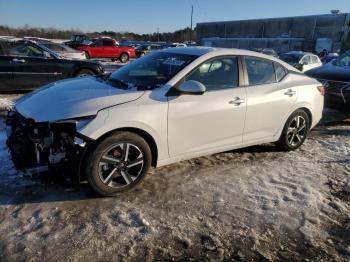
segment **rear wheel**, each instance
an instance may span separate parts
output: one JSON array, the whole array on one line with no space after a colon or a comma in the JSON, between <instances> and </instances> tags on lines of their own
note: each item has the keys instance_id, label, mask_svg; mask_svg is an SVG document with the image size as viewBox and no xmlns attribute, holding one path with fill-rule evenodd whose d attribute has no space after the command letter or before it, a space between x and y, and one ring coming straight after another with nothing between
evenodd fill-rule
<instances>
[{"instance_id":1,"label":"rear wheel","mask_svg":"<svg viewBox=\"0 0 350 262\"><path fill-rule=\"evenodd\" d=\"M146 141L141 137L133 133L127 132L117 132L102 140L89 154L85 163L86 164L85 173L89 183L94 190L98 193L105 196L113 196L120 192L133 188L146 176L151 164L151 151Z\"/></svg>"},{"instance_id":2,"label":"rear wheel","mask_svg":"<svg viewBox=\"0 0 350 262\"><path fill-rule=\"evenodd\" d=\"M120 61L123 63L124 63L128 62L129 58L129 55L126 53L122 53L120 57Z\"/></svg>"},{"instance_id":3,"label":"rear wheel","mask_svg":"<svg viewBox=\"0 0 350 262\"><path fill-rule=\"evenodd\" d=\"M79 77L92 76L96 74L92 71L88 69L82 69L78 71L75 75L75 77Z\"/></svg>"},{"instance_id":4,"label":"rear wheel","mask_svg":"<svg viewBox=\"0 0 350 262\"><path fill-rule=\"evenodd\" d=\"M289 117L285 125L280 138L279 142L279 146L284 150L289 151L294 150L300 147L304 142L307 136L310 126L310 120L308 115L305 111L301 110L297 110Z\"/></svg>"}]
</instances>

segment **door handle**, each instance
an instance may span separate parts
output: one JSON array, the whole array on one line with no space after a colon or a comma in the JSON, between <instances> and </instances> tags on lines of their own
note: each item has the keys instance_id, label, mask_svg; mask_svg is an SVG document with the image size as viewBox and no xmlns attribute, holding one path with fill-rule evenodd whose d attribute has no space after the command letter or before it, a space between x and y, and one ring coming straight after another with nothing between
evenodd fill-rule
<instances>
[{"instance_id":1,"label":"door handle","mask_svg":"<svg viewBox=\"0 0 350 262\"><path fill-rule=\"evenodd\" d=\"M245 102L245 100L238 97L237 96L234 100L230 101L229 100L229 104L232 104L238 106L243 103Z\"/></svg>"},{"instance_id":2,"label":"door handle","mask_svg":"<svg viewBox=\"0 0 350 262\"><path fill-rule=\"evenodd\" d=\"M19 63L24 63L27 62L23 59L20 59L14 58L13 57L12 62Z\"/></svg>"},{"instance_id":3,"label":"door handle","mask_svg":"<svg viewBox=\"0 0 350 262\"><path fill-rule=\"evenodd\" d=\"M288 90L283 94L291 97L295 95L296 95L296 91L295 91L291 89Z\"/></svg>"}]
</instances>

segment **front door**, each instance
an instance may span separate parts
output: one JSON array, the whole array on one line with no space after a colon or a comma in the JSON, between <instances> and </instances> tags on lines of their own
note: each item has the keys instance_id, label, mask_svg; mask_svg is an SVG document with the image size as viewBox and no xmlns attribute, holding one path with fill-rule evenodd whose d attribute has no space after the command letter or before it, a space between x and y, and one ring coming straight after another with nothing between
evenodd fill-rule
<instances>
[{"instance_id":1,"label":"front door","mask_svg":"<svg viewBox=\"0 0 350 262\"><path fill-rule=\"evenodd\" d=\"M219 150L226 146L231 146L242 143L243 132L246 108L246 91L244 87L239 87L238 70L238 62L236 57L222 57L207 61L190 73L183 81L194 80L200 82L206 86L206 92L202 95L190 95L184 94L174 97L169 97L168 128L168 135L169 153L171 157L194 154L202 152Z\"/></svg>"},{"instance_id":2,"label":"front door","mask_svg":"<svg viewBox=\"0 0 350 262\"><path fill-rule=\"evenodd\" d=\"M48 83L56 80L59 73L57 71L55 58L49 58L45 55L43 50L32 44L28 42L9 42L7 51L10 58L10 62L14 68L13 75L14 80L13 84L14 86L13 88L17 90L27 90L37 88Z\"/></svg>"}]
</instances>

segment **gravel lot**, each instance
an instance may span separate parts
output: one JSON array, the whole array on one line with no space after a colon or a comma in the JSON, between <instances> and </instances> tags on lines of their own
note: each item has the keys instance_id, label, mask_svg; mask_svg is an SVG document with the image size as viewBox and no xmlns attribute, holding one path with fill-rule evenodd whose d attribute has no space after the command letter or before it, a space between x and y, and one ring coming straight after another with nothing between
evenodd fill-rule
<instances>
[{"instance_id":1,"label":"gravel lot","mask_svg":"<svg viewBox=\"0 0 350 262\"><path fill-rule=\"evenodd\" d=\"M120 261L163 260L260 260L350 261L350 121L343 116L327 111L325 121L314 130L304 145L296 151L288 153L280 152L272 145L257 146L190 160L153 170L136 189L114 198L101 198L95 195L86 184L76 186L29 178L13 169L5 144L6 139L4 122L0 119L0 260L67 261L116 260Z\"/></svg>"}]
</instances>

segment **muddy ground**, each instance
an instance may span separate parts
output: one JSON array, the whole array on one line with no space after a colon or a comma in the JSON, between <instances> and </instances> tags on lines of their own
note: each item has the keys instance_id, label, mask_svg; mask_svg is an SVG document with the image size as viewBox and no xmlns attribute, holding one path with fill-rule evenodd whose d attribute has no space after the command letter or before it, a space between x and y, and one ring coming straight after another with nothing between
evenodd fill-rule
<instances>
[{"instance_id":1,"label":"muddy ground","mask_svg":"<svg viewBox=\"0 0 350 262\"><path fill-rule=\"evenodd\" d=\"M113 198L102 198L93 193L86 184L75 186L60 183L44 182L26 177L13 169L6 150L4 122L0 120L0 260L7 261L93 261L97 261L208 260L263 261L267 260L350 261L350 121L331 112L327 117L327 121L316 128L302 147L296 151L287 153L278 151L273 145L257 146L190 160L153 170L136 189Z\"/></svg>"}]
</instances>

